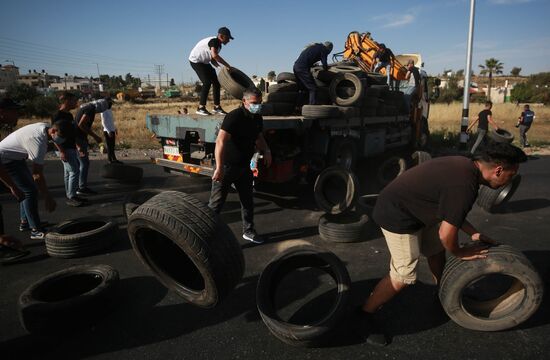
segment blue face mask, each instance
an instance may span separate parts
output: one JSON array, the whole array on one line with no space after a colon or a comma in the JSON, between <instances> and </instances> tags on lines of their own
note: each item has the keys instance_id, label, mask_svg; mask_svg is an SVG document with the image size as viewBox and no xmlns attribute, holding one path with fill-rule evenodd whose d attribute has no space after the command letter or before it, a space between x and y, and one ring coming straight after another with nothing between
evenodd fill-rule
<instances>
[{"instance_id":1,"label":"blue face mask","mask_svg":"<svg viewBox=\"0 0 550 360\"><path fill-rule=\"evenodd\" d=\"M63 144L66 140L65 138L58 136L54 136L56 137L52 137L52 141L56 144L59 145Z\"/></svg>"},{"instance_id":2,"label":"blue face mask","mask_svg":"<svg viewBox=\"0 0 550 360\"><path fill-rule=\"evenodd\" d=\"M253 114L258 114L260 113L262 108L262 104L249 104L249 112Z\"/></svg>"}]
</instances>

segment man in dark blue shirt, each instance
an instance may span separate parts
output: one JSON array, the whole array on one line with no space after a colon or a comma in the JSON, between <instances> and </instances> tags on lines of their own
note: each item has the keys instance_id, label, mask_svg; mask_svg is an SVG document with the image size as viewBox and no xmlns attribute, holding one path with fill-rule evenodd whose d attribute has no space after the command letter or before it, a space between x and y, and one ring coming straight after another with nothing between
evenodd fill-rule
<instances>
[{"instance_id":1,"label":"man in dark blue shirt","mask_svg":"<svg viewBox=\"0 0 550 360\"><path fill-rule=\"evenodd\" d=\"M530 128L535 117L535 112L531 111L529 105L525 105L524 110L518 120L518 124L520 135L520 142L522 147L529 147L530 145L527 140L526 135L527 132Z\"/></svg>"},{"instance_id":2,"label":"man in dark blue shirt","mask_svg":"<svg viewBox=\"0 0 550 360\"><path fill-rule=\"evenodd\" d=\"M299 88L301 90L307 89L309 92L309 105L316 105L316 86L315 81L311 73L310 68L320 60L325 70L328 69L327 58L328 54L333 50L333 43L327 41L323 44L317 43L310 45L304 49L294 64L293 70L296 77Z\"/></svg>"}]
</instances>

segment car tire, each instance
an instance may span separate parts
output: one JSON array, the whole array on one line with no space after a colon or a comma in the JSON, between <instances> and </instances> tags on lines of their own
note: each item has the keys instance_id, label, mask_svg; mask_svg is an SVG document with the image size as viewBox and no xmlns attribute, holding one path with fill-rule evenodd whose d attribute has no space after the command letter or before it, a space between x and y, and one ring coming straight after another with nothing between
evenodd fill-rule
<instances>
[{"instance_id":1,"label":"car tire","mask_svg":"<svg viewBox=\"0 0 550 360\"><path fill-rule=\"evenodd\" d=\"M302 108L302 115L307 118L320 118L318 119L327 118L337 118L341 117L340 111L338 106L330 105L304 105Z\"/></svg>"},{"instance_id":2,"label":"car tire","mask_svg":"<svg viewBox=\"0 0 550 360\"><path fill-rule=\"evenodd\" d=\"M541 278L527 258L519 251L507 245L490 246L487 258L470 261L464 261L458 258L452 258L445 266L439 290L439 297L443 308L449 317L456 323L465 328L482 331L501 331L517 326L529 318L540 306L543 296L543 284ZM495 275L507 275L511 281L505 292L495 298L482 298L484 289L476 281L485 278ZM494 287L498 279L491 278ZM477 294L470 294L472 287Z\"/></svg>"},{"instance_id":3,"label":"car tire","mask_svg":"<svg viewBox=\"0 0 550 360\"><path fill-rule=\"evenodd\" d=\"M430 153L423 151L416 151L411 155L412 161L412 166L416 166L421 164L427 161L432 159L432 157Z\"/></svg>"},{"instance_id":4,"label":"car tire","mask_svg":"<svg viewBox=\"0 0 550 360\"><path fill-rule=\"evenodd\" d=\"M334 166L325 168L317 178L314 185L314 195L317 205L326 213L335 215L344 213L350 210L354 205L359 192L359 187L357 177L350 171L338 166Z\"/></svg>"},{"instance_id":5,"label":"car tire","mask_svg":"<svg viewBox=\"0 0 550 360\"><path fill-rule=\"evenodd\" d=\"M329 149L328 162L329 166L339 166L347 170L354 170L357 159L357 147L355 142L352 138L346 137L335 137L331 142Z\"/></svg>"},{"instance_id":6,"label":"car tire","mask_svg":"<svg viewBox=\"0 0 550 360\"><path fill-rule=\"evenodd\" d=\"M298 90L298 85L295 83L282 83L278 84L274 84L269 86L269 91L267 93L272 94L280 92L289 92L296 93Z\"/></svg>"},{"instance_id":7,"label":"car tire","mask_svg":"<svg viewBox=\"0 0 550 360\"><path fill-rule=\"evenodd\" d=\"M511 143L514 139L514 135L512 134L508 131L504 129L500 129L496 130L493 129L487 133L488 137L492 140L496 142L507 143Z\"/></svg>"},{"instance_id":8,"label":"car tire","mask_svg":"<svg viewBox=\"0 0 550 360\"><path fill-rule=\"evenodd\" d=\"M229 228L214 211L191 195L175 191L165 191L153 197L136 209L128 218L128 233L133 249L140 259L164 285L175 292L189 303L204 308L214 308L238 283L243 276L245 264L241 247Z\"/></svg>"},{"instance_id":9,"label":"car tire","mask_svg":"<svg viewBox=\"0 0 550 360\"><path fill-rule=\"evenodd\" d=\"M296 78L294 74L295 73L287 72L282 72L278 74L276 78L277 83L279 83L287 81L296 82Z\"/></svg>"},{"instance_id":10,"label":"car tire","mask_svg":"<svg viewBox=\"0 0 550 360\"><path fill-rule=\"evenodd\" d=\"M222 67L218 74L218 79L222 87L232 96L236 99L242 100L244 90L250 88L255 87L253 82L245 73L240 70L236 68L232 67L230 72L226 67L222 66Z\"/></svg>"},{"instance_id":11,"label":"car tire","mask_svg":"<svg viewBox=\"0 0 550 360\"><path fill-rule=\"evenodd\" d=\"M388 184L400 175L407 170L407 162L404 158L397 156L391 156L383 161L380 165L377 170L377 178L380 184L384 186Z\"/></svg>"},{"instance_id":12,"label":"car tire","mask_svg":"<svg viewBox=\"0 0 550 360\"><path fill-rule=\"evenodd\" d=\"M331 252L309 245L298 245L284 251L271 260L261 274L257 286L256 298L258 311L263 321L273 335L283 342L295 346L309 347L322 345L331 337L336 327L345 319L349 309L351 286L351 281L345 266L339 258ZM304 325L287 322L281 319L277 312L275 301L275 293L279 284L286 275L299 268L316 268L330 274L336 284L336 295L334 303L329 312L316 322Z\"/></svg>"},{"instance_id":13,"label":"car tire","mask_svg":"<svg viewBox=\"0 0 550 360\"><path fill-rule=\"evenodd\" d=\"M45 244L48 255L52 257L63 258L72 258L81 257L97 253L111 247L117 238L117 226L114 220L102 217L92 216L65 221L59 224L53 229L45 234Z\"/></svg>"},{"instance_id":14,"label":"car tire","mask_svg":"<svg viewBox=\"0 0 550 360\"><path fill-rule=\"evenodd\" d=\"M138 207L148 200L152 197L166 190L158 189L142 189L128 194L123 203L122 208L124 218L128 221L128 218L133 212Z\"/></svg>"},{"instance_id":15,"label":"car tire","mask_svg":"<svg viewBox=\"0 0 550 360\"><path fill-rule=\"evenodd\" d=\"M352 106L360 102L363 97L364 84L358 76L351 73L345 73L337 75L332 81L330 85L330 92L331 100L336 104L342 106ZM347 97L340 97L338 90L339 87L353 88L355 90L351 96Z\"/></svg>"},{"instance_id":16,"label":"car tire","mask_svg":"<svg viewBox=\"0 0 550 360\"><path fill-rule=\"evenodd\" d=\"M477 202L476 200L477 205L489 213L493 213L502 210L506 203L514 194L519 186L521 182L521 175L517 174L512 180L511 182L503 186L498 189L493 189L485 185L481 185L478 193Z\"/></svg>"},{"instance_id":17,"label":"car tire","mask_svg":"<svg viewBox=\"0 0 550 360\"><path fill-rule=\"evenodd\" d=\"M369 219L367 214L355 212L348 212L348 213L336 215L325 214L320 217L318 227L320 238L328 242L347 243L357 242L361 241L364 233L365 227Z\"/></svg>"},{"instance_id":18,"label":"car tire","mask_svg":"<svg viewBox=\"0 0 550 360\"><path fill-rule=\"evenodd\" d=\"M79 329L92 326L100 318L106 315L114 297L114 291L119 280L118 272L109 265L78 265L50 274L28 287L20 296L18 302L18 310L21 323L29 333L56 336L60 333L69 334Z\"/></svg>"}]
</instances>

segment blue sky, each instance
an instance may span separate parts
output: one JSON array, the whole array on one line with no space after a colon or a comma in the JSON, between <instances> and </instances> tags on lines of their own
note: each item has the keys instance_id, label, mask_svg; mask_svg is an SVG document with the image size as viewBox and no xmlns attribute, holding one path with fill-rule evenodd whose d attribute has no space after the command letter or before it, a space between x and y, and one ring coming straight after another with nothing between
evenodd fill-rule
<instances>
[{"instance_id":1,"label":"blue sky","mask_svg":"<svg viewBox=\"0 0 550 360\"><path fill-rule=\"evenodd\" d=\"M289 71L305 44L329 40L334 43L334 51L342 51L347 34L351 31L370 31L376 40L384 43L396 53L421 53L428 73L435 75L446 69L461 69L465 68L469 0L414 1L361 1L349 0L338 2L285 0L273 1L140 1L39 1L20 0L2 4L0 15L0 64L12 59L22 72L44 69L51 74L97 75L97 65L102 74L124 74L128 72L141 77L155 77L154 64L163 64L166 73L177 82L196 80L187 58L196 41L214 34L220 26L229 26L235 39L220 53L228 62L249 74L265 75L269 70ZM495 57L504 63L504 70L507 74L514 66L521 67L523 75L550 70L550 0L476 0L473 64L475 73L486 58Z\"/></svg>"}]
</instances>

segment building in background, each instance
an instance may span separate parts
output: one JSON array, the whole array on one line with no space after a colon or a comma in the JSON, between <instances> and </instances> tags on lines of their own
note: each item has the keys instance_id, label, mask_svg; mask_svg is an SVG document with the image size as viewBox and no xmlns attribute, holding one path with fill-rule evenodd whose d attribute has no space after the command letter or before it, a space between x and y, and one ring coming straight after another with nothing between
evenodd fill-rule
<instances>
[{"instance_id":1,"label":"building in background","mask_svg":"<svg viewBox=\"0 0 550 360\"><path fill-rule=\"evenodd\" d=\"M19 68L13 65L0 65L0 90L5 90L11 85L17 82L19 77Z\"/></svg>"}]
</instances>

